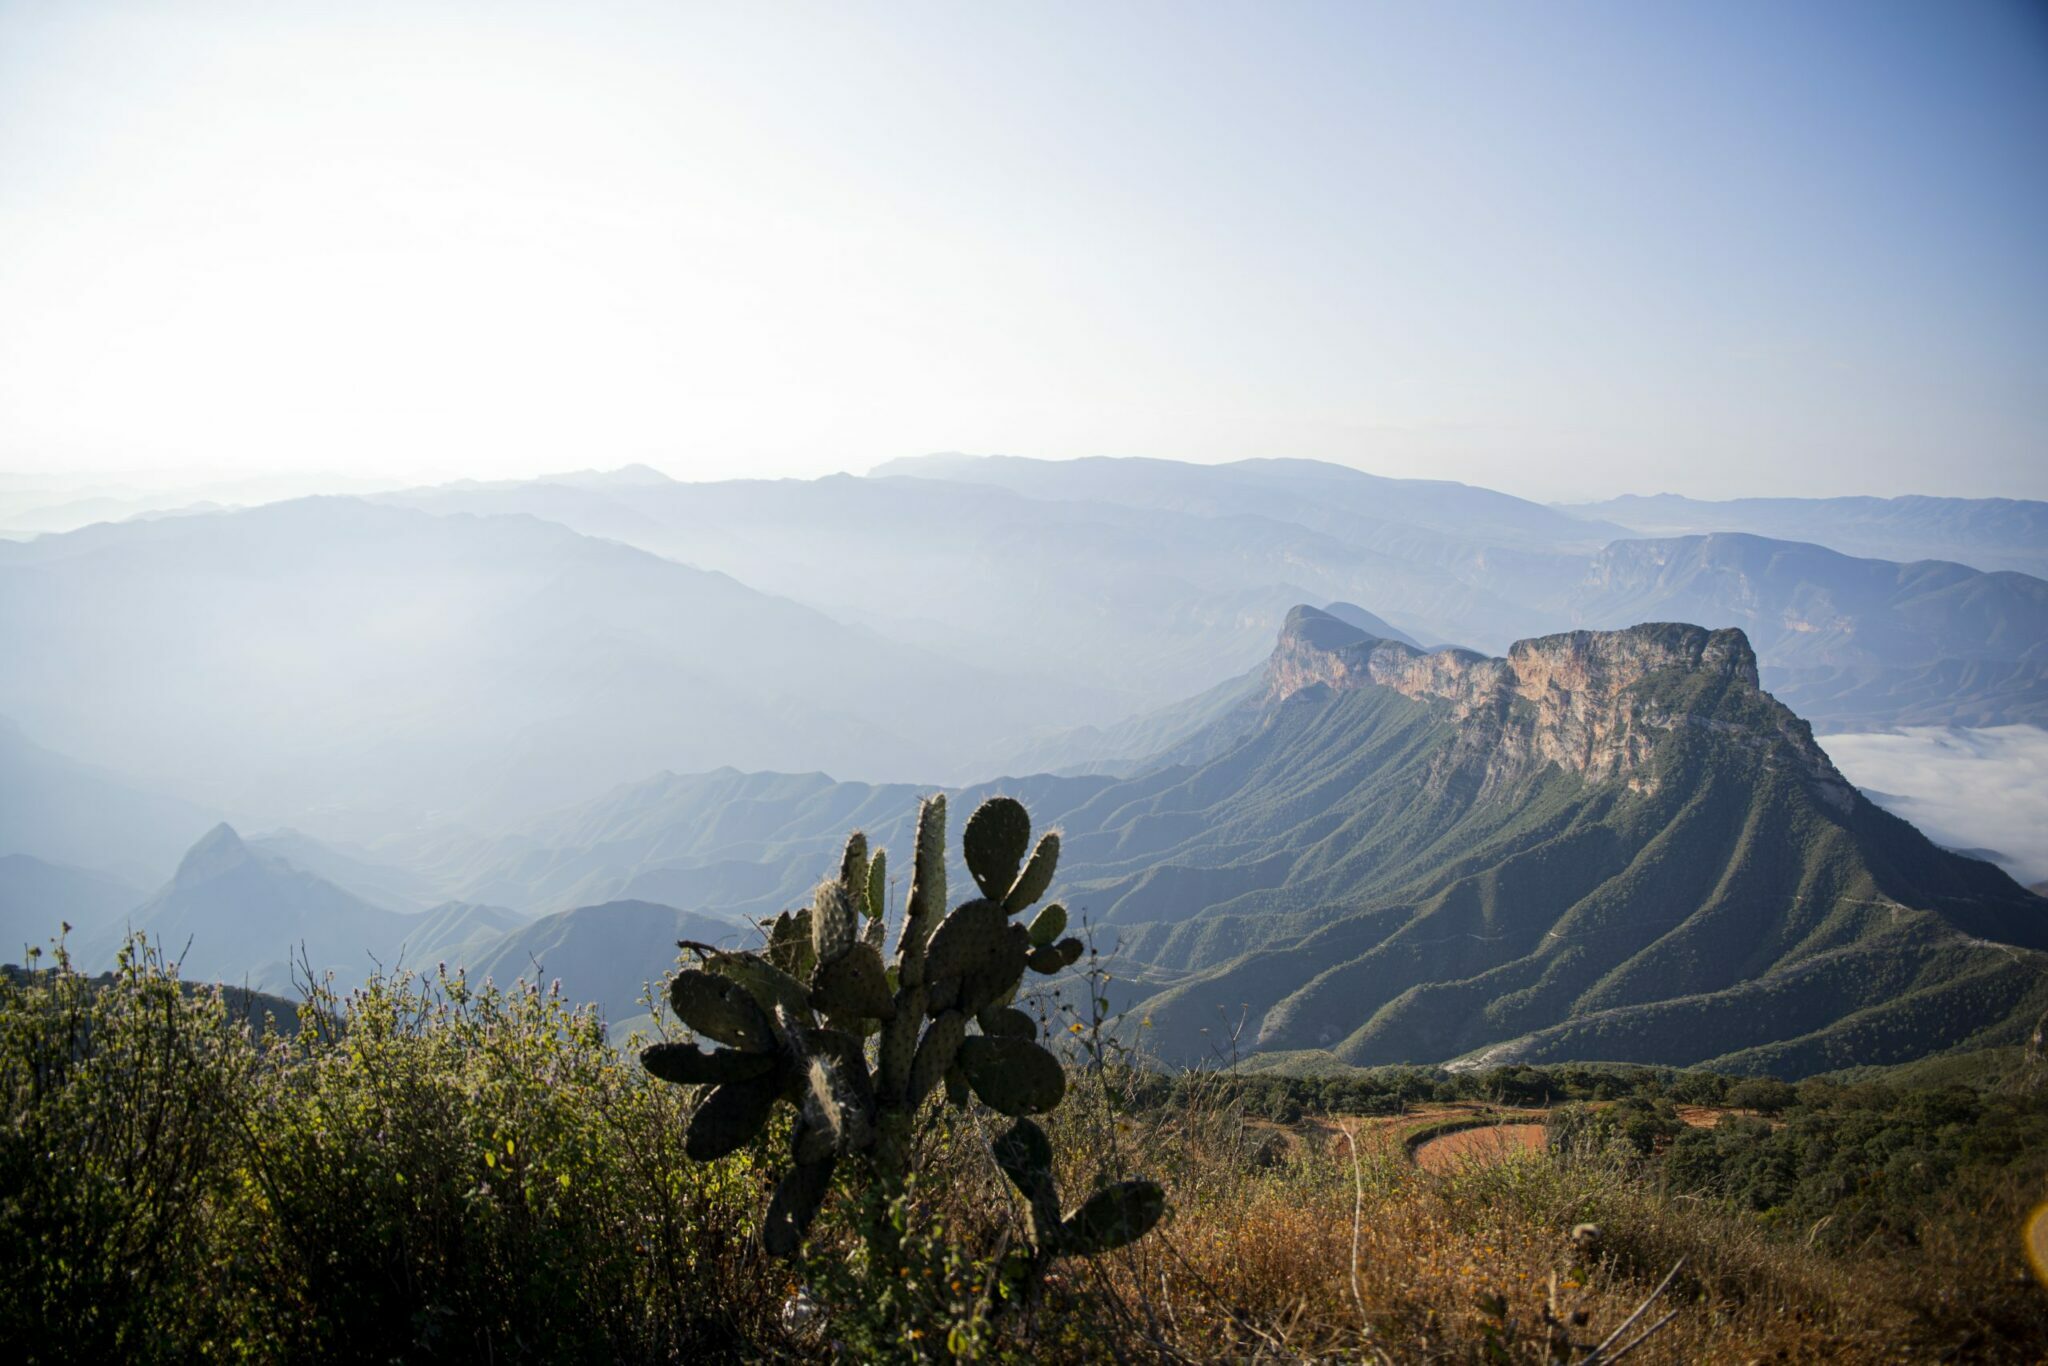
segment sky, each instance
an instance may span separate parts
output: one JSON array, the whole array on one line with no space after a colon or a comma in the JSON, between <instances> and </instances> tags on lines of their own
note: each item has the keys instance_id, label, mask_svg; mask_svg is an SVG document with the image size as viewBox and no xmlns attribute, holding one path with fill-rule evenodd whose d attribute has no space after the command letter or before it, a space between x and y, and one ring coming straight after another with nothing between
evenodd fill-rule
<instances>
[{"instance_id":1,"label":"sky","mask_svg":"<svg viewBox=\"0 0 2048 1366\"><path fill-rule=\"evenodd\" d=\"M683 4L36 2L0 0L0 473L296 473L420 481L647 462L683 478L819 474L942 449L1038 456L1309 457L1559 499L1666 490L1702 496L1940 493L2048 498L2048 8L2015 0L1659 3Z\"/></svg>"}]
</instances>

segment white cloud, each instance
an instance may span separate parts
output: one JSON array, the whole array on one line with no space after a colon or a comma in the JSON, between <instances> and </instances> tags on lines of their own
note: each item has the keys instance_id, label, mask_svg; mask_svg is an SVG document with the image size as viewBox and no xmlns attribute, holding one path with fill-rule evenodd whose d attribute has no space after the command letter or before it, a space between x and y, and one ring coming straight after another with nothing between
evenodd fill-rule
<instances>
[{"instance_id":1,"label":"white cloud","mask_svg":"<svg viewBox=\"0 0 2048 1366\"><path fill-rule=\"evenodd\" d=\"M1846 734L1820 737L1820 742L1848 778L1862 788L1885 795L1882 803L1945 846L1994 850L2007 870L2028 884L2048 879L2048 731L2024 724L1981 729L1909 728L1898 732Z\"/></svg>"}]
</instances>

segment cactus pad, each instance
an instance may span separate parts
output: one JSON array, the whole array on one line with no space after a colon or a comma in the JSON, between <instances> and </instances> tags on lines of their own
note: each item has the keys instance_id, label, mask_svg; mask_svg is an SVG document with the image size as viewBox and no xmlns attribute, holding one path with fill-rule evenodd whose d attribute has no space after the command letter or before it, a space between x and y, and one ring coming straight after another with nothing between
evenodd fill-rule
<instances>
[{"instance_id":1,"label":"cactus pad","mask_svg":"<svg viewBox=\"0 0 2048 1366\"><path fill-rule=\"evenodd\" d=\"M678 1019L698 1035L744 1050L760 1051L772 1048L774 1040L768 1020L750 996L734 982L698 969L686 969L678 973L670 985L670 1004Z\"/></svg>"},{"instance_id":2,"label":"cactus pad","mask_svg":"<svg viewBox=\"0 0 2048 1366\"><path fill-rule=\"evenodd\" d=\"M728 1155L761 1134L774 1102L782 1090L782 1079L772 1072L759 1078L729 1081L717 1086L697 1109L690 1122L685 1137L685 1153L695 1161L710 1161Z\"/></svg>"},{"instance_id":3,"label":"cactus pad","mask_svg":"<svg viewBox=\"0 0 2048 1366\"><path fill-rule=\"evenodd\" d=\"M759 955L740 953L716 953L709 959L709 969L713 973L727 978L743 988L766 1017L779 1038L781 1033L777 1014L808 1020L808 993L799 981Z\"/></svg>"},{"instance_id":4,"label":"cactus pad","mask_svg":"<svg viewBox=\"0 0 2048 1366\"><path fill-rule=\"evenodd\" d=\"M786 911L778 914L768 928L766 954L768 961L792 977L805 980L810 975L815 961L811 910L806 908L793 913Z\"/></svg>"},{"instance_id":5,"label":"cactus pad","mask_svg":"<svg viewBox=\"0 0 2048 1366\"><path fill-rule=\"evenodd\" d=\"M1033 947L1043 947L1053 943L1064 931L1067 921L1067 912L1061 903L1050 903L1041 909L1028 925L1028 936Z\"/></svg>"},{"instance_id":6,"label":"cactus pad","mask_svg":"<svg viewBox=\"0 0 2048 1366\"><path fill-rule=\"evenodd\" d=\"M1002 901L1006 914L1014 915L1036 902L1048 889L1054 876L1060 850L1060 836L1055 832L1049 832L1040 839L1023 871Z\"/></svg>"},{"instance_id":7,"label":"cactus pad","mask_svg":"<svg viewBox=\"0 0 2048 1366\"><path fill-rule=\"evenodd\" d=\"M1000 905L1015 884L1030 842L1030 820L1022 804L1009 797L992 797L984 801L969 818L962 840L968 869L985 897Z\"/></svg>"},{"instance_id":8,"label":"cactus pad","mask_svg":"<svg viewBox=\"0 0 2048 1366\"><path fill-rule=\"evenodd\" d=\"M959 1049L966 1036L967 1017L956 1011L948 1011L939 1015L926 1030L913 1062L906 1097L908 1104L914 1107L920 1104L953 1065Z\"/></svg>"},{"instance_id":9,"label":"cactus pad","mask_svg":"<svg viewBox=\"0 0 2048 1366\"><path fill-rule=\"evenodd\" d=\"M1060 1225L1057 1250L1068 1255L1093 1255L1123 1247L1143 1236L1157 1223L1165 1208L1164 1192L1156 1182L1136 1179L1102 1187Z\"/></svg>"},{"instance_id":10,"label":"cactus pad","mask_svg":"<svg viewBox=\"0 0 2048 1366\"><path fill-rule=\"evenodd\" d=\"M946 802L942 793L921 802L913 854L912 876L897 952L899 978L904 987L917 987L925 982L924 962L926 942L945 910L946 890L945 824Z\"/></svg>"},{"instance_id":11,"label":"cactus pad","mask_svg":"<svg viewBox=\"0 0 2048 1366\"><path fill-rule=\"evenodd\" d=\"M959 977L988 964L1003 951L1007 921L999 906L992 901L977 899L955 908L933 934L927 952L925 980L935 986L942 980ZM951 1006L952 1001L927 1003L927 1011Z\"/></svg>"},{"instance_id":12,"label":"cactus pad","mask_svg":"<svg viewBox=\"0 0 2048 1366\"><path fill-rule=\"evenodd\" d=\"M799 1163L818 1160L827 1154L843 1154L864 1145L868 1134L867 1111L844 1080L839 1069L823 1057L813 1057L807 1067L796 1140L796 1156Z\"/></svg>"},{"instance_id":13,"label":"cactus pad","mask_svg":"<svg viewBox=\"0 0 2048 1366\"><path fill-rule=\"evenodd\" d=\"M815 964L829 964L845 953L856 940L856 911L843 882L829 880L817 886L811 918L812 943Z\"/></svg>"},{"instance_id":14,"label":"cactus pad","mask_svg":"<svg viewBox=\"0 0 2048 1366\"><path fill-rule=\"evenodd\" d=\"M891 1020L896 1011L878 949L869 943L857 942L835 958L821 962L813 976L809 1001L814 1008L827 1016L849 1020L856 1019Z\"/></svg>"},{"instance_id":15,"label":"cactus pad","mask_svg":"<svg viewBox=\"0 0 2048 1366\"><path fill-rule=\"evenodd\" d=\"M869 864L863 912L870 921L879 922L885 918L887 888L885 851L876 850Z\"/></svg>"},{"instance_id":16,"label":"cactus pad","mask_svg":"<svg viewBox=\"0 0 2048 1366\"><path fill-rule=\"evenodd\" d=\"M1013 999L1016 986L1027 964L1029 954L1028 933L1022 925L1005 925L994 953L984 962L962 976L956 1006L965 1013L973 1014Z\"/></svg>"},{"instance_id":17,"label":"cactus pad","mask_svg":"<svg viewBox=\"0 0 2048 1366\"><path fill-rule=\"evenodd\" d=\"M1042 1248L1049 1246L1060 1237L1061 1221L1051 1146L1042 1129L1032 1120L1023 1117L992 1143L992 1154L997 1163L1029 1203L1034 1241Z\"/></svg>"},{"instance_id":18,"label":"cactus pad","mask_svg":"<svg viewBox=\"0 0 2048 1366\"><path fill-rule=\"evenodd\" d=\"M796 1254L809 1227L822 1205L830 1187L835 1162L829 1157L816 1162L796 1164L778 1183L763 1226L763 1245L772 1257L786 1258Z\"/></svg>"},{"instance_id":19,"label":"cactus pad","mask_svg":"<svg viewBox=\"0 0 2048 1366\"><path fill-rule=\"evenodd\" d=\"M892 1100L902 1097L907 1088L925 1010L926 992L921 986L901 989L896 998L897 1016L883 1028L877 1055L876 1081L879 1094Z\"/></svg>"},{"instance_id":20,"label":"cactus pad","mask_svg":"<svg viewBox=\"0 0 2048 1366\"><path fill-rule=\"evenodd\" d=\"M1013 1117L1048 1112L1059 1104L1066 1086L1065 1073L1056 1057L1032 1041L1011 1037L974 1036L962 1041L957 1060L976 1096L993 1109Z\"/></svg>"},{"instance_id":21,"label":"cactus pad","mask_svg":"<svg viewBox=\"0 0 2048 1366\"><path fill-rule=\"evenodd\" d=\"M839 880L859 909L858 902L864 898L868 879L869 857L867 840L864 832L854 831L848 837L843 851Z\"/></svg>"},{"instance_id":22,"label":"cactus pad","mask_svg":"<svg viewBox=\"0 0 2048 1366\"><path fill-rule=\"evenodd\" d=\"M777 1068L777 1058L771 1053L719 1049L705 1052L693 1044L670 1042L655 1044L643 1050L639 1058L645 1070L659 1080L682 1085L701 1085L750 1080L766 1076Z\"/></svg>"},{"instance_id":23,"label":"cactus pad","mask_svg":"<svg viewBox=\"0 0 2048 1366\"><path fill-rule=\"evenodd\" d=\"M1026 1198L1034 1198L1039 1191L1051 1189L1053 1184L1053 1155L1050 1143L1042 1128L1029 1118L1020 1118L1003 1134L993 1141L991 1151L998 1165Z\"/></svg>"},{"instance_id":24,"label":"cactus pad","mask_svg":"<svg viewBox=\"0 0 2048 1366\"><path fill-rule=\"evenodd\" d=\"M983 1034L993 1037L1012 1037L1030 1040L1036 1037L1037 1025L1032 1016L1025 1011L1011 1007L998 1006L982 1011L977 1018Z\"/></svg>"},{"instance_id":25,"label":"cactus pad","mask_svg":"<svg viewBox=\"0 0 2048 1366\"><path fill-rule=\"evenodd\" d=\"M1080 940L1071 937L1057 943L1031 949L1027 962L1032 971L1044 975L1055 974L1072 965L1081 955L1083 948Z\"/></svg>"}]
</instances>

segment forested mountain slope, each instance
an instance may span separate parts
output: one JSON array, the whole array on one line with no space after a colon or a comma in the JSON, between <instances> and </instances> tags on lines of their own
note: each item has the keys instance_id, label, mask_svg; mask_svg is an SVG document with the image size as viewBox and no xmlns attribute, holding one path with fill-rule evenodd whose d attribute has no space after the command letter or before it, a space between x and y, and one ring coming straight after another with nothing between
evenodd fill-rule
<instances>
[{"instance_id":1,"label":"forested mountain slope","mask_svg":"<svg viewBox=\"0 0 2048 1366\"><path fill-rule=\"evenodd\" d=\"M1298 608L1213 756L1136 775L1005 780L962 793L1011 792L1064 832L1061 896L1115 952L1119 999L1139 1005L1148 1044L1174 1062L1203 1057L1227 1021L1248 1020L1242 1041L1263 1049L1325 1049L1350 1062L1439 1061L1463 1056L1612 1059L1796 1070L1894 1060L2012 1033L2043 1009L2048 905L1990 865L1941 850L1843 781L1800 718L1759 688L1755 658L1741 632L1665 624L1520 641L1505 659L1379 640L1329 614ZM493 875L572 867L586 896L605 879L696 910L761 914L799 901L849 827L901 846L916 790L793 776L725 772L636 785L556 817L500 856Z\"/></svg>"}]
</instances>

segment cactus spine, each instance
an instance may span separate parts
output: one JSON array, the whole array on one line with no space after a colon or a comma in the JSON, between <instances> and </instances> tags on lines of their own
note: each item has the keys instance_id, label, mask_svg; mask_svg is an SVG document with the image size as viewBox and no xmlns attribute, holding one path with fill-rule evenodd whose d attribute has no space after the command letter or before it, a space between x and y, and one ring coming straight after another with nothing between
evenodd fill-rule
<instances>
[{"instance_id":1,"label":"cactus spine","mask_svg":"<svg viewBox=\"0 0 2048 1366\"><path fill-rule=\"evenodd\" d=\"M974 1098L1016 1121L992 1148L997 1162L1027 1199L1033 1244L1020 1264L1032 1287L1052 1257L1110 1251L1144 1234L1164 1211L1161 1187L1147 1180L1104 1186L1070 1214L1061 1215L1049 1142L1029 1116L1051 1112L1065 1095L1065 1074L1058 1059L1037 1041L1037 1022L1011 1005L1026 969L1049 975L1070 966L1084 951L1079 939L1061 937L1067 913L1049 904L1027 925L1013 920L1051 888L1060 848L1055 832L1032 844L1028 813L1010 797L989 798L970 817L962 843L979 896L946 912L945 798L933 795L918 808L911 877L892 966L883 966L886 857L858 831L847 840L837 877L820 884L808 909L776 917L760 950L734 953L689 944L705 965L678 972L669 991L676 1016L714 1049L687 1043L658 1043L642 1053L643 1067L660 1080L709 1088L691 1119L684 1146L692 1160L713 1161L760 1137L778 1100L795 1109L790 1168L777 1185L764 1225L764 1243L778 1257L797 1253L839 1170L853 1166L871 1195L894 1200L909 1179L914 1116L935 1092L957 1108ZM885 1218L866 1221L871 1271L885 1271L897 1261L894 1225Z\"/></svg>"}]
</instances>

